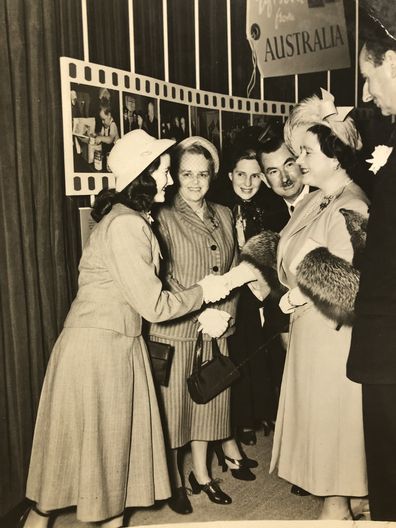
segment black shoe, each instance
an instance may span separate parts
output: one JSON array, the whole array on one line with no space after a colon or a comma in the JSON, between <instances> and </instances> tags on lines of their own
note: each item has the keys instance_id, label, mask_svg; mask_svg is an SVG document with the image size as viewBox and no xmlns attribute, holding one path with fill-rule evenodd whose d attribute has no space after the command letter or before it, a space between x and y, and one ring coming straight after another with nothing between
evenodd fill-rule
<instances>
[{"instance_id":1,"label":"black shoe","mask_svg":"<svg viewBox=\"0 0 396 528\"><path fill-rule=\"evenodd\" d=\"M263 421L262 423L264 431L264 436L269 436L272 430L273 432L275 428L275 423L269 420L270 421Z\"/></svg>"},{"instance_id":2,"label":"black shoe","mask_svg":"<svg viewBox=\"0 0 396 528\"><path fill-rule=\"evenodd\" d=\"M187 496L187 492L185 487L178 487L172 495L172 497L168 500L168 504L173 511L180 514L189 514L193 512L192 506Z\"/></svg>"},{"instance_id":3,"label":"black shoe","mask_svg":"<svg viewBox=\"0 0 396 528\"><path fill-rule=\"evenodd\" d=\"M32 510L37 514L42 517L50 518L52 514L41 512L34 504L33 506L29 506L25 511L21 517L17 525L17 528L23 528L25 525L30 512Z\"/></svg>"},{"instance_id":4,"label":"black shoe","mask_svg":"<svg viewBox=\"0 0 396 528\"><path fill-rule=\"evenodd\" d=\"M238 439L245 445L256 445L257 440L256 433L254 430L250 430L246 431L242 430L238 433Z\"/></svg>"},{"instance_id":5,"label":"black shoe","mask_svg":"<svg viewBox=\"0 0 396 528\"><path fill-rule=\"evenodd\" d=\"M296 485L292 485L291 488L290 492L298 496L309 496L310 494L309 492L300 487Z\"/></svg>"},{"instance_id":6,"label":"black shoe","mask_svg":"<svg viewBox=\"0 0 396 528\"><path fill-rule=\"evenodd\" d=\"M255 460L247 457L242 450L242 458L236 462L232 459L228 458L228 460L233 462L241 467L250 469L258 467L258 462ZM218 464L222 469L224 473L227 469L227 465L225 459L227 458L224 453L221 444L217 442L214 446L214 451L217 457Z\"/></svg>"},{"instance_id":7,"label":"black shoe","mask_svg":"<svg viewBox=\"0 0 396 528\"><path fill-rule=\"evenodd\" d=\"M229 469L230 469L232 476L240 480L248 481L252 481L256 479L256 476L251 472L249 468L243 460L248 460L254 462L256 462L250 459L243 459L237 460L224 455L224 463L222 467L223 473ZM227 460L233 464L239 466L236 468L230 468L226 462Z\"/></svg>"},{"instance_id":8,"label":"black shoe","mask_svg":"<svg viewBox=\"0 0 396 528\"><path fill-rule=\"evenodd\" d=\"M191 472L189 476L189 480L193 494L198 494L203 491L207 494L208 498L213 502L217 504L231 504L232 502L231 497L224 493L221 489L219 485L218 481L213 479L207 483L203 485L199 484L193 472Z\"/></svg>"}]
</instances>

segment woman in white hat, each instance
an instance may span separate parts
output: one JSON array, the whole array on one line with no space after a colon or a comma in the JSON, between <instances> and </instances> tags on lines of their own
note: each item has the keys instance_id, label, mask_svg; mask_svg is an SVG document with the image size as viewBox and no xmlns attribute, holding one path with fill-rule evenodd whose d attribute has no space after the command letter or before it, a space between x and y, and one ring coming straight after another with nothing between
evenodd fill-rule
<instances>
[{"instance_id":1,"label":"woman in white hat","mask_svg":"<svg viewBox=\"0 0 396 528\"><path fill-rule=\"evenodd\" d=\"M212 305L197 317L190 316L174 322L151 324L150 335L153 340L172 344L175 350L168 387L161 387L167 426L168 439L171 450L173 494L169 504L176 513L187 514L193 511L186 492L182 467L183 446L191 445L193 469L189 477L193 493L205 492L211 501L220 504L231 504L231 498L222 491L217 480L211 478L207 465L207 449L209 441L222 440L225 457L224 471L229 467L234 477L245 480L254 480L255 476L248 468L257 465L254 461L243 458L234 439L230 438L230 389L225 390L206 404L196 404L189 395L186 380L192 370L195 344L199 327L203 327L204 339L204 361L211 357L210 337L218 337L218 343L222 353L228 355L226 338L234 331L236 305L235 295L222 302ZM215 146L203 137L189 137L177 145L171 168L178 181L178 191L171 205L161 208L157 218L159 236L167 265L166 272L169 286L174 292L190 287L209 273L220 274L227 272L236 262L237 254L232 213L227 207L209 202L205 198L211 182L219 170L219 158ZM225 326L219 332L223 320Z\"/></svg>"},{"instance_id":2,"label":"woman in white hat","mask_svg":"<svg viewBox=\"0 0 396 528\"><path fill-rule=\"evenodd\" d=\"M46 528L53 510L73 506L77 506L77 518L84 522L98 522L101 526L110 528L122 526L125 507L148 506L156 500L169 497L170 491L161 425L146 346L141 334L142 318L152 322L165 321L198 309L204 300L215 300L228 292L216 287L216 279L211 278L176 294L164 291L157 276L160 254L158 244L150 226L150 209L153 202L164 202L164 190L172 181L169 172L170 157L167 151L175 141L157 140L140 129L129 133L116 143L109 156L109 164L116 178L116 189L103 192L96 200L92 214L97 223L84 250L80 263L79 290L51 355L43 387L36 425L27 486L27 495L36 505L24 514L19 526ZM205 294L212 286L220 292L211 296Z\"/></svg>"}]
</instances>

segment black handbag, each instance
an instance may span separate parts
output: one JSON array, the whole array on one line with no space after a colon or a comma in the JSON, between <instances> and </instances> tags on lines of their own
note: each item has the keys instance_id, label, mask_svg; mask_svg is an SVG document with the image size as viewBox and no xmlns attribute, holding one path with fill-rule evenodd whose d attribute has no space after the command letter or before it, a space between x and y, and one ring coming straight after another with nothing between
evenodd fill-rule
<instances>
[{"instance_id":1,"label":"black handbag","mask_svg":"<svg viewBox=\"0 0 396 528\"><path fill-rule=\"evenodd\" d=\"M171 345L164 343L147 340L147 346L151 360L153 377L155 382L160 385L168 386L171 366L174 351Z\"/></svg>"},{"instance_id":2,"label":"black handbag","mask_svg":"<svg viewBox=\"0 0 396 528\"><path fill-rule=\"evenodd\" d=\"M240 377L240 373L237 367L233 363L230 358L221 353L216 339L212 339L211 343L212 347L212 359L202 363L203 343L203 339L202 332L199 331L195 347L193 369L192 374L187 378L187 382L189 393L193 401L199 404L204 404L208 402L231 385L234 381Z\"/></svg>"}]
</instances>

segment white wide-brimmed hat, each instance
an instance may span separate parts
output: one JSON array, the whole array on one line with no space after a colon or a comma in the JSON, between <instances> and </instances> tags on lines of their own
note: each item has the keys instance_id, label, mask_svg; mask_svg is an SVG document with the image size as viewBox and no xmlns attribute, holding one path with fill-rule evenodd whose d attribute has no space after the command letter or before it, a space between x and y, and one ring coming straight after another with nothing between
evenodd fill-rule
<instances>
[{"instance_id":1,"label":"white wide-brimmed hat","mask_svg":"<svg viewBox=\"0 0 396 528\"><path fill-rule=\"evenodd\" d=\"M109 167L116 179L116 191L120 192L130 183L135 179L158 157L174 144L175 140L165 139L157 139L140 129L129 132L116 142L109 155L108 160Z\"/></svg>"},{"instance_id":2,"label":"white wide-brimmed hat","mask_svg":"<svg viewBox=\"0 0 396 528\"><path fill-rule=\"evenodd\" d=\"M200 136L192 136L184 139L177 145L178 148L185 149L195 144L199 144L202 148L203 147L209 152L213 159L214 163L214 171L216 175L219 170L219 157L218 152L215 146L208 140Z\"/></svg>"}]
</instances>

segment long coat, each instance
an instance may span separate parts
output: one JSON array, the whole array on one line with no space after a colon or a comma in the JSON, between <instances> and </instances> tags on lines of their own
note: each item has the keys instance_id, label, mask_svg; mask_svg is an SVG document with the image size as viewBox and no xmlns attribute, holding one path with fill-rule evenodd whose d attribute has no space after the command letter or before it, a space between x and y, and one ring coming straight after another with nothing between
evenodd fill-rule
<instances>
[{"instance_id":1,"label":"long coat","mask_svg":"<svg viewBox=\"0 0 396 528\"><path fill-rule=\"evenodd\" d=\"M351 328L344 326L338 329L335 323L323 315L311 301L294 311L290 323L290 335L275 431L271 467L271 472L278 464L279 476L317 495L365 496L367 492L362 416L361 386L346 378L346 362L350 346ZM352 262L353 250L343 215L339 212L340 208L352 209L367 216L367 199L359 187L351 182L340 194L324 207L320 208L321 198L320 191L314 192L305 197L282 232L278 250L278 272L281 282L290 289L296 286L296 278L291 264L303 247L314 241L317 245L326 247L332 254ZM326 285L325 273L321 278Z\"/></svg>"},{"instance_id":2,"label":"long coat","mask_svg":"<svg viewBox=\"0 0 396 528\"><path fill-rule=\"evenodd\" d=\"M371 384L396 384L396 204L396 145L387 162L374 177L376 182L367 230L367 241L361 268L361 276L359 292L356 301L356 321L353 329L350 355L348 361L348 377L356 382Z\"/></svg>"},{"instance_id":3,"label":"long coat","mask_svg":"<svg viewBox=\"0 0 396 528\"><path fill-rule=\"evenodd\" d=\"M166 499L170 493L162 429L146 346L141 334L142 316L150 321L160 321L180 316L202 306L202 288L196 286L176 294L162 290L162 284L157 275L160 254L158 243L144 215L118 204L94 229L84 250L80 263L79 290L51 355L43 387L35 430L27 488L27 497L35 501L46 511L77 505L77 519L84 521L99 521L121 514L126 507L151 505L156 499Z\"/></svg>"},{"instance_id":4,"label":"long coat","mask_svg":"<svg viewBox=\"0 0 396 528\"><path fill-rule=\"evenodd\" d=\"M226 207L204 201L203 221L177 193L172 205L161 209L157 218L159 237L166 267L165 271L167 284L174 291L180 291L195 283L209 273L222 274L228 271L236 262L237 257L232 212ZM188 393L186 379L191 374L198 326L196 314L174 321L170 321L160 324L151 324L150 337L155 340L172 344L175 350L168 387L161 387L170 446L175 449L193 440L209 441L221 439L230 435L229 389L224 391L205 405L197 404L192 401ZM234 330L237 294L233 293L225 300L209 306L228 312L231 316L229 328L218 342L222 353L227 354L226 336L230 335ZM204 333L204 360L211 358L211 346L208 338Z\"/></svg>"}]
</instances>

